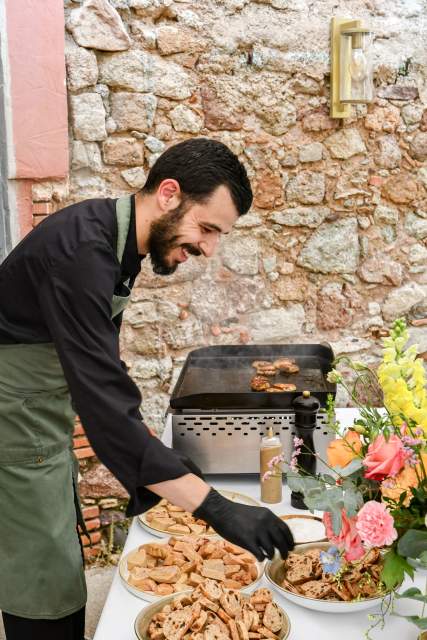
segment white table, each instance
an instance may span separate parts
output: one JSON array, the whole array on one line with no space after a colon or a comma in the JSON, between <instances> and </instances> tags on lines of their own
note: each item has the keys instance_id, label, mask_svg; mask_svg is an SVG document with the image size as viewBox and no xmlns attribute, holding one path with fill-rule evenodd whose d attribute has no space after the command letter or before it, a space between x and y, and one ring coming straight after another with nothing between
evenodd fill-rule
<instances>
[{"instance_id":1,"label":"white table","mask_svg":"<svg viewBox=\"0 0 427 640\"><path fill-rule=\"evenodd\" d=\"M368 614L374 613L375 609L353 614L329 614L316 612L294 605L275 592L275 598L288 614L291 622L291 632L288 640L363 640L365 630L369 627ZM140 610L149 604L133 595L123 586L119 574L116 572L93 640L135 640L134 621ZM388 616L384 630L375 630L372 637L376 640L415 640L417 633L416 627L405 620L394 616ZM224 476L213 479L211 483L215 488L233 490L253 497L259 500L259 483L252 478L246 477L234 478ZM153 540L153 537L140 526L135 518L130 528L123 554L127 553L138 546ZM284 486L284 498L281 504L270 506L276 514L301 513L291 507L289 490ZM420 614L421 606L409 600L397 601L395 610L406 615ZM337 410L337 417L343 427L351 424L357 415L357 411L350 409ZM422 589L425 581L425 576L417 574L414 582L407 580L403 587L416 586ZM171 421L168 421L162 438L166 445L171 445ZM269 586L264 577L260 586Z\"/></svg>"}]
</instances>

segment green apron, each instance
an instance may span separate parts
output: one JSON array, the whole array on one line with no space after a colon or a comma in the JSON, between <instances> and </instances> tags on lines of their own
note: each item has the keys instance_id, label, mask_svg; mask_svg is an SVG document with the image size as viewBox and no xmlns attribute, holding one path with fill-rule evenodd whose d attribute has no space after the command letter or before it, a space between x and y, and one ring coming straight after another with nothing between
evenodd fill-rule
<instances>
[{"instance_id":1,"label":"green apron","mask_svg":"<svg viewBox=\"0 0 427 640\"><path fill-rule=\"evenodd\" d=\"M54 344L32 344L0 345L0 609L11 614L27 618L59 619L73 613L84 607L86 600L86 588L81 548L77 532L77 526L80 508L77 493L78 463L73 451L74 414L66 381ZM116 210L118 231L117 242L117 258L121 263L129 227L131 206L130 197L117 199ZM125 296L114 296L112 303L112 317L121 312L127 304L130 293L126 283Z\"/></svg>"}]
</instances>

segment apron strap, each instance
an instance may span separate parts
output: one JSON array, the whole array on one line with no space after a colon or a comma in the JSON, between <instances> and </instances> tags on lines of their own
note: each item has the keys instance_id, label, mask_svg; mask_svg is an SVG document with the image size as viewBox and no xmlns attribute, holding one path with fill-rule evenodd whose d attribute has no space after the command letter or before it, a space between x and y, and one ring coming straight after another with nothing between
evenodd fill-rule
<instances>
[{"instance_id":1,"label":"apron strap","mask_svg":"<svg viewBox=\"0 0 427 640\"><path fill-rule=\"evenodd\" d=\"M117 236L117 244L116 253L119 263L121 264L129 229L131 214L131 196L124 196L116 200L116 214L118 231Z\"/></svg>"}]
</instances>

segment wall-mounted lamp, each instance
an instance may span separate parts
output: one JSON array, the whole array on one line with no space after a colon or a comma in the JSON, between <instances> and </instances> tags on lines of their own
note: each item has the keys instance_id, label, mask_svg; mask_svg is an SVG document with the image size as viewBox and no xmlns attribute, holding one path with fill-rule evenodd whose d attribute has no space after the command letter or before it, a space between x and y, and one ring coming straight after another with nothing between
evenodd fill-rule
<instances>
[{"instance_id":1,"label":"wall-mounted lamp","mask_svg":"<svg viewBox=\"0 0 427 640\"><path fill-rule=\"evenodd\" d=\"M330 115L334 118L342 118L349 117L351 112L351 104L370 103L373 98L372 65L372 32L362 26L361 20L352 20L337 18L332 18L331 31L331 104Z\"/></svg>"}]
</instances>

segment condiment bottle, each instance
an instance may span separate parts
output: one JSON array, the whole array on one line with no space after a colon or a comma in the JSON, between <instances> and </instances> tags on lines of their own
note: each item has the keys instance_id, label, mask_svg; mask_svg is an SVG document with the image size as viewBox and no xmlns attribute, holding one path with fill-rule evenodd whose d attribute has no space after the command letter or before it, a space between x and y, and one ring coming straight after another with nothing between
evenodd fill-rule
<instances>
[{"instance_id":1,"label":"condiment bottle","mask_svg":"<svg viewBox=\"0 0 427 640\"><path fill-rule=\"evenodd\" d=\"M303 441L300 447L301 451L298 457L298 467L302 475L314 475L316 471L316 461L314 443L314 432L317 422L317 413L320 406L318 399L310 394L310 391L306 390L301 395L296 397L293 402L293 406L295 411L295 435ZM298 492L291 492L291 504L294 508L301 509L307 509L303 499L303 495Z\"/></svg>"},{"instance_id":2,"label":"condiment bottle","mask_svg":"<svg viewBox=\"0 0 427 640\"><path fill-rule=\"evenodd\" d=\"M281 502L282 498L282 478L281 463L271 468L267 465L272 459L282 454L283 450L281 441L279 437L274 435L271 425L268 430L268 435L262 438L260 449L260 472L261 494L261 501L272 504ZM271 472L270 476L263 480L264 474Z\"/></svg>"}]
</instances>

